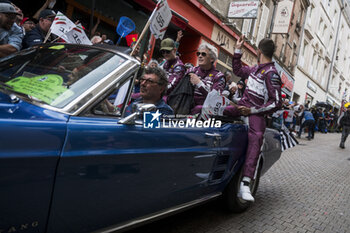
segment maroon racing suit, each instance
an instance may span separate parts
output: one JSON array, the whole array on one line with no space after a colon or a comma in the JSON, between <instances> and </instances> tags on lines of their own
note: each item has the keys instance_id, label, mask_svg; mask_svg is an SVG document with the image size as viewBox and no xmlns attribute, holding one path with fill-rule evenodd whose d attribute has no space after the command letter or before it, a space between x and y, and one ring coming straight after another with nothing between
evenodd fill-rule
<instances>
[{"instance_id":1,"label":"maroon racing suit","mask_svg":"<svg viewBox=\"0 0 350 233\"><path fill-rule=\"evenodd\" d=\"M194 95L194 100L195 106L191 111L192 114L195 114L201 112L202 106L209 92L214 89L220 91L221 93L224 89L225 85L225 81L224 74L217 70L216 69L214 65L213 65L211 69L207 70L202 70L199 66L190 68L187 72L187 74L192 73L196 74L201 80L196 86L195 84Z\"/></svg>"},{"instance_id":2,"label":"maroon racing suit","mask_svg":"<svg viewBox=\"0 0 350 233\"><path fill-rule=\"evenodd\" d=\"M234 74L244 79L248 79L246 88L242 98L238 103L239 106L250 107L251 113L248 117L249 122L248 137L248 144L243 172L243 176L249 177L255 180L256 170L263 142L263 138L266 126L264 116L277 110L282 107L281 94L281 79L275 67L273 62L258 65L253 67L243 66L241 60L242 55L239 50L236 50L232 62ZM237 116L242 115L235 106L226 106L223 115Z\"/></svg>"},{"instance_id":3,"label":"maroon racing suit","mask_svg":"<svg viewBox=\"0 0 350 233\"><path fill-rule=\"evenodd\" d=\"M163 65L163 68L166 72L168 76L168 87L166 95L168 96L176 86L179 82L184 76L186 72L186 68L185 68L183 63L177 56L175 59L170 61L166 61Z\"/></svg>"}]
</instances>

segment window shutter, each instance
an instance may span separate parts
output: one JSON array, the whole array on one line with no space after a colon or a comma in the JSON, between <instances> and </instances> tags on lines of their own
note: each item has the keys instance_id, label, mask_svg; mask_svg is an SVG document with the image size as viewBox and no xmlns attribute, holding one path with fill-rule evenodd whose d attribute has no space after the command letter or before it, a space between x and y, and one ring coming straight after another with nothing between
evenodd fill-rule
<instances>
[{"instance_id":1,"label":"window shutter","mask_svg":"<svg viewBox=\"0 0 350 233\"><path fill-rule=\"evenodd\" d=\"M251 22L253 20L249 19L244 19L242 29L242 35L243 33L246 37L250 38L250 36L248 34L250 28Z\"/></svg>"},{"instance_id":2,"label":"window shutter","mask_svg":"<svg viewBox=\"0 0 350 233\"><path fill-rule=\"evenodd\" d=\"M264 3L263 6L260 22L259 27L258 34L256 42L257 46L259 42L264 38L265 38L266 26L267 28L267 22L269 14L269 9Z\"/></svg>"}]
</instances>

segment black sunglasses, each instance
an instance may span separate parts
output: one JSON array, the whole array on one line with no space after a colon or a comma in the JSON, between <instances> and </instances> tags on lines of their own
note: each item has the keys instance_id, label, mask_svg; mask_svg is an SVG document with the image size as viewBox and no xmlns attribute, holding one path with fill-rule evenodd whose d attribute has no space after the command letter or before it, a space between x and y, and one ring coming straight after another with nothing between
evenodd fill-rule
<instances>
[{"instance_id":1,"label":"black sunglasses","mask_svg":"<svg viewBox=\"0 0 350 233\"><path fill-rule=\"evenodd\" d=\"M196 54L199 58L200 55L204 57L208 54L204 52L197 52Z\"/></svg>"},{"instance_id":2,"label":"black sunglasses","mask_svg":"<svg viewBox=\"0 0 350 233\"><path fill-rule=\"evenodd\" d=\"M161 50L161 54L170 54L171 52L171 50Z\"/></svg>"}]
</instances>

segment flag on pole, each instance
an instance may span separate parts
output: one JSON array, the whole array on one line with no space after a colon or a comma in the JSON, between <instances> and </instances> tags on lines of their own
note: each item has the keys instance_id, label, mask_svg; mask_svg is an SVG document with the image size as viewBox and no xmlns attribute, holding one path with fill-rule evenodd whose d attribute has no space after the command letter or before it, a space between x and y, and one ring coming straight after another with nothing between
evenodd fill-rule
<instances>
[{"instance_id":1,"label":"flag on pole","mask_svg":"<svg viewBox=\"0 0 350 233\"><path fill-rule=\"evenodd\" d=\"M285 150L291 148L295 146L299 143L292 133L290 132L286 126L282 123L280 132L281 144L281 148L283 152Z\"/></svg>"},{"instance_id":2,"label":"flag on pole","mask_svg":"<svg viewBox=\"0 0 350 233\"><path fill-rule=\"evenodd\" d=\"M127 43L127 44L129 47L133 44L132 43L136 42L138 38L138 34L130 34L126 36L125 36Z\"/></svg>"},{"instance_id":3,"label":"flag on pole","mask_svg":"<svg viewBox=\"0 0 350 233\"><path fill-rule=\"evenodd\" d=\"M158 39L163 39L164 36L172 17L171 9L170 9L166 0L163 0L159 1L150 18L150 29L152 34Z\"/></svg>"},{"instance_id":4,"label":"flag on pole","mask_svg":"<svg viewBox=\"0 0 350 233\"><path fill-rule=\"evenodd\" d=\"M65 34L66 39L65 39L68 43L81 44L92 45L91 41L90 41L85 32L81 24L79 22L79 24L72 28L72 30L71 30Z\"/></svg>"},{"instance_id":5,"label":"flag on pole","mask_svg":"<svg viewBox=\"0 0 350 233\"><path fill-rule=\"evenodd\" d=\"M75 25L70 19L60 12L58 11L56 16L50 28L51 32L52 33L66 40L67 38L65 37L67 32L71 31L75 26Z\"/></svg>"}]
</instances>

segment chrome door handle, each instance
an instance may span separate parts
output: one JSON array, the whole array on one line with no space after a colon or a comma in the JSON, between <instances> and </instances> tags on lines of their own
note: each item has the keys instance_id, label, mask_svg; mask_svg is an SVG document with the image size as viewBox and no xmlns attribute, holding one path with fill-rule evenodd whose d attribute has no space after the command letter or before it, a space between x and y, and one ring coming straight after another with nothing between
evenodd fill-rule
<instances>
[{"instance_id":1,"label":"chrome door handle","mask_svg":"<svg viewBox=\"0 0 350 233\"><path fill-rule=\"evenodd\" d=\"M217 139L221 139L222 136L220 134L216 133L207 133L206 131L205 136L210 137L215 137Z\"/></svg>"}]
</instances>

